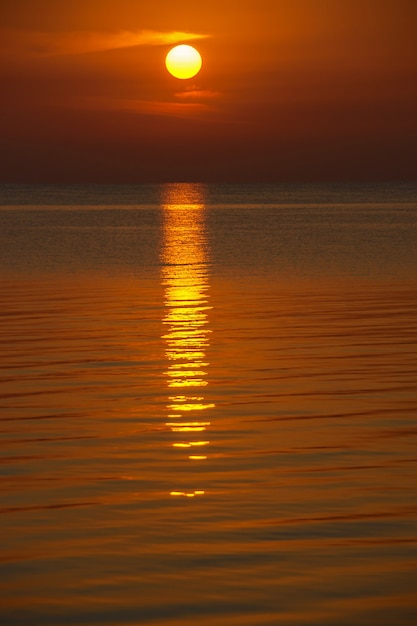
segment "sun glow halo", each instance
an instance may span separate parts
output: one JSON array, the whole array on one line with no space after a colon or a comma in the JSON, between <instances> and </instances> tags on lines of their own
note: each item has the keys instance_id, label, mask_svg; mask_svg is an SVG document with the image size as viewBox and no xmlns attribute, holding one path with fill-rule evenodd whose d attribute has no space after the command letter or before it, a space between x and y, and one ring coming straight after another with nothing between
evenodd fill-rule
<instances>
[{"instance_id":1,"label":"sun glow halo","mask_svg":"<svg viewBox=\"0 0 417 626\"><path fill-rule=\"evenodd\" d=\"M193 46L183 44L173 47L168 53L166 57L166 67L170 74L179 79L186 79L194 77L200 70L202 65L202 59L200 54Z\"/></svg>"}]
</instances>

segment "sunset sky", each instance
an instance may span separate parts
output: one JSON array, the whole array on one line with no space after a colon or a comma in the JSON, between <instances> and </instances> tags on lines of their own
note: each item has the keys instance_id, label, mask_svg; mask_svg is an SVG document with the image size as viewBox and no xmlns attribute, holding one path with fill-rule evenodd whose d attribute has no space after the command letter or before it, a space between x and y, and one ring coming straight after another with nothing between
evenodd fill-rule
<instances>
[{"instance_id":1,"label":"sunset sky","mask_svg":"<svg viewBox=\"0 0 417 626\"><path fill-rule=\"evenodd\" d=\"M117 0L2 0L0 11L0 153L2 182L69 182L244 181L409 180L417 177L417 0L413 0ZM193 79L182 81L167 74L164 56L175 43L190 43L200 50L203 60L202 71Z\"/></svg>"}]
</instances>

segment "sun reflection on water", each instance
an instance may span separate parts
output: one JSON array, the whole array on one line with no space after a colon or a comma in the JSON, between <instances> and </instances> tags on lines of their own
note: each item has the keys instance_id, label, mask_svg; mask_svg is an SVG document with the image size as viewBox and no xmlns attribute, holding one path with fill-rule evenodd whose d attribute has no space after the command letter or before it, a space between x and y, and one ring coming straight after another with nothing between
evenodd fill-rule
<instances>
[{"instance_id":1,"label":"sun reflection on water","mask_svg":"<svg viewBox=\"0 0 417 626\"><path fill-rule=\"evenodd\" d=\"M202 432L206 433L211 423L193 416L194 413L214 408L214 404L206 400L202 393L207 387L207 370L209 366L206 355L210 339L210 333L208 312L212 308L209 303L209 276L205 227L205 186L196 184L177 184L164 187L162 207L164 236L162 254L162 280L164 288L165 314L163 320L165 330L163 337L168 365L166 373L168 388L174 392L169 398L167 426L176 437L172 445L179 453L186 454L185 458L195 463L207 460L207 454L197 454L197 449L206 448L210 442L206 439L200 439ZM169 495L191 497L204 495L205 490L171 491Z\"/></svg>"}]
</instances>

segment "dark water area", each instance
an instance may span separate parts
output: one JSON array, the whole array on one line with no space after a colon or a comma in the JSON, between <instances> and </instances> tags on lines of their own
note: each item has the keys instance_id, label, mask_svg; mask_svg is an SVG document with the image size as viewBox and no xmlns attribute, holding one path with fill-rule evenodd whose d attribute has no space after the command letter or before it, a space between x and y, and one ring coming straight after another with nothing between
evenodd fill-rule
<instances>
[{"instance_id":1,"label":"dark water area","mask_svg":"<svg viewBox=\"0 0 417 626\"><path fill-rule=\"evenodd\" d=\"M275 626L279 624L322 626L411 626L417 623L417 384L417 185L355 185L253 186L172 184L148 186L0 186L0 555L0 623L7 626L124 625Z\"/></svg>"}]
</instances>

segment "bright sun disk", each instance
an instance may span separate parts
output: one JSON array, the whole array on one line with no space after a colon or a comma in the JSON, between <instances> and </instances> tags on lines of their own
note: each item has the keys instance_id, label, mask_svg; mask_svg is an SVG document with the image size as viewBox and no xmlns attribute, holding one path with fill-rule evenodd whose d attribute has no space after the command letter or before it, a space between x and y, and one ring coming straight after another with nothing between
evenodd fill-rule
<instances>
[{"instance_id":1,"label":"bright sun disk","mask_svg":"<svg viewBox=\"0 0 417 626\"><path fill-rule=\"evenodd\" d=\"M200 70L202 65L202 59L200 54L193 46L183 44L173 47L168 53L166 57L166 66L168 71L175 77L181 79L186 79L194 77Z\"/></svg>"}]
</instances>

